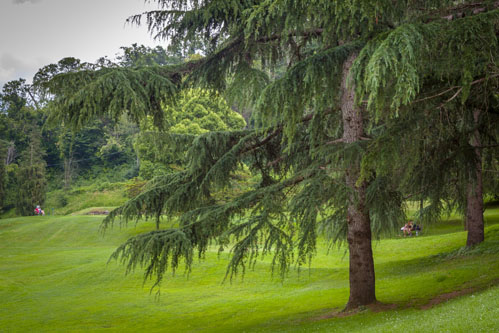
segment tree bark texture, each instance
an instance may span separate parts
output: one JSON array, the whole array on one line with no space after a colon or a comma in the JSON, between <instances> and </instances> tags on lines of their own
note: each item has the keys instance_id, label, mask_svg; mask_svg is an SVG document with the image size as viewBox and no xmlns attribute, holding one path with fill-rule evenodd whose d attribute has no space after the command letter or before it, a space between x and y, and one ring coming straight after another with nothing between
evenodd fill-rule
<instances>
[{"instance_id":1,"label":"tree bark texture","mask_svg":"<svg viewBox=\"0 0 499 333\"><path fill-rule=\"evenodd\" d=\"M5 165L9 165L14 162L16 156L16 152L15 145L13 141L12 140L9 144L9 146L7 149L7 154L5 162Z\"/></svg>"},{"instance_id":2,"label":"tree bark texture","mask_svg":"<svg viewBox=\"0 0 499 333\"><path fill-rule=\"evenodd\" d=\"M479 149L481 143L479 130L477 128L471 136L470 143L473 149L475 161L474 162L474 169L470 173L467 188L466 224L466 229L468 230L466 246L474 246L484 241L483 199L482 168L482 161L480 147ZM476 109L473 113L475 127L477 125L480 115L480 110Z\"/></svg>"},{"instance_id":3,"label":"tree bark texture","mask_svg":"<svg viewBox=\"0 0 499 333\"><path fill-rule=\"evenodd\" d=\"M346 309L351 309L376 302L375 291L375 280L374 265L371 242L371 231L369 213L365 206L367 183L356 184L360 176L361 158L359 157L348 168L346 172L346 185L351 190L347 213L347 239L349 247L349 270L350 292L349 299ZM343 122L343 142L347 144L358 142L364 136L363 119L361 110L355 103L355 87L353 82L348 82L351 67L358 54L353 53L343 65L343 77L341 85L341 106Z\"/></svg>"},{"instance_id":4,"label":"tree bark texture","mask_svg":"<svg viewBox=\"0 0 499 333\"><path fill-rule=\"evenodd\" d=\"M74 164L73 158L72 156L68 158L64 158L64 189L69 189L71 185L72 179L73 178Z\"/></svg>"}]
</instances>

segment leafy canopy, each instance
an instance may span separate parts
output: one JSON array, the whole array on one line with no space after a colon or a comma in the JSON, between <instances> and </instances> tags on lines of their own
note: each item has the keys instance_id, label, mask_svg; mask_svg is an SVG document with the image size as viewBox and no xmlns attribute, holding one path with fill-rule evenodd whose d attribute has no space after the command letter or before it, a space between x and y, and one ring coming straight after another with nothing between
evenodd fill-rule
<instances>
[{"instance_id":1,"label":"leafy canopy","mask_svg":"<svg viewBox=\"0 0 499 333\"><path fill-rule=\"evenodd\" d=\"M226 274L231 276L252 266L260 255L272 254L274 267L284 276L290 264L305 264L314 255L318 232L326 233L333 242L344 239L347 227L345 216L352 190L344 184L344 176L353 161L362 160L362 179L368 181L365 209L370 214L372 231L378 236L386 230L393 230L404 217L403 198L419 194L423 198L430 195L436 200L450 193L434 191L430 183L413 183L407 190L402 187L419 165L424 172L435 175L435 164L426 169L424 162L429 158L427 146L439 139L438 131L417 131L428 124L423 117L432 113L438 99L453 113L467 103L473 86L480 86L488 100L497 85L499 12L493 0L476 3L469 1L342 1L308 0L218 1L156 0L162 9L145 14L146 24L153 33L178 45L205 38L212 46L204 58L175 66L126 69L105 68L62 75L54 78L49 85L55 95L55 116L77 127L97 114L108 113L116 116L125 112L138 121L150 114L160 126L163 120L161 106L174 103L183 85L205 86L239 96L255 106L259 127L255 130L204 133L191 142L187 169L152 180L145 191L116 210L104 222L104 229L120 216L123 222L144 217L179 217L179 227L159 230L133 237L117 249L112 257L126 261L128 270L144 264L146 278L153 277L160 283L167 269L176 270L183 260L189 271L196 251L201 258L213 241L223 249L230 246L233 255ZM365 105L366 138L350 144L343 143L339 93L345 59L357 54L352 75L358 104ZM229 202L217 200L211 193L231 185L231 179L243 162L259 176L259 182ZM404 133L409 131L418 144L405 147ZM284 64L286 68L282 76L268 76ZM456 136L449 133L441 143L441 150ZM465 116L448 123L452 126L470 118ZM142 23L140 15L131 18L131 22ZM447 163L459 163L451 155ZM452 103L456 98L460 94L461 104ZM409 168L405 168L404 159L409 159Z\"/></svg>"}]
</instances>

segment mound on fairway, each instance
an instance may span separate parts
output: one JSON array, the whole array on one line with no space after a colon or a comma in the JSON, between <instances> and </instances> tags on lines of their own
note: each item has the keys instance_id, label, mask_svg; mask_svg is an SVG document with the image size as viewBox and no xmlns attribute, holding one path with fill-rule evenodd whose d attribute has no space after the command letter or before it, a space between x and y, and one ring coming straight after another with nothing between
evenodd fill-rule
<instances>
[{"instance_id":1,"label":"mound on fairway","mask_svg":"<svg viewBox=\"0 0 499 333\"><path fill-rule=\"evenodd\" d=\"M271 279L269 260L260 261L244 278L222 284L229 254L222 254L218 259L216 246L206 255L206 259L197 263L188 277L180 272L164 281L159 298L155 290L150 294L151 281L143 282L141 268L125 277L124 267L114 262L106 263L116 247L133 234L154 229L153 222L141 222L134 228L121 229L116 227L103 236L97 231L103 216L31 217L0 220L0 331L19 332L115 331L120 332L155 331L170 332L203 331L371 331L476 331L488 332L499 326L499 288L495 286L499 278L499 223L498 209L487 211L486 243L471 251L459 250L465 242L465 233L442 225L448 233L420 237L387 239L374 243L378 300L388 305L381 313L367 309L350 316L334 316L348 300L348 259L343 248L327 252L324 240L310 268L290 272L286 280ZM467 295L437 303L439 295L464 290Z\"/></svg>"}]
</instances>

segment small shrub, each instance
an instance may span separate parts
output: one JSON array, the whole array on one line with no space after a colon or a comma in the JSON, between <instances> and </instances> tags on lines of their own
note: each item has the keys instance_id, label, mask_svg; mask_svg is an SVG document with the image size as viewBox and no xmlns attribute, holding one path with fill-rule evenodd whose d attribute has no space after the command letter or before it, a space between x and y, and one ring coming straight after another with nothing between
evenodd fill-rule
<instances>
[{"instance_id":1,"label":"small shrub","mask_svg":"<svg viewBox=\"0 0 499 333\"><path fill-rule=\"evenodd\" d=\"M437 281L435 282L442 282L447 279L447 276L442 274L441 274L437 276L436 276L435 280Z\"/></svg>"},{"instance_id":2,"label":"small shrub","mask_svg":"<svg viewBox=\"0 0 499 333\"><path fill-rule=\"evenodd\" d=\"M134 165L130 167L127 169L126 170L123 176L124 176L125 179L132 179L138 176L139 174L139 168L137 164L134 164Z\"/></svg>"},{"instance_id":3,"label":"small shrub","mask_svg":"<svg viewBox=\"0 0 499 333\"><path fill-rule=\"evenodd\" d=\"M148 180L149 180L157 176L163 175L168 173L168 171L164 164L159 163L155 163L145 160L141 161L139 174L141 178Z\"/></svg>"},{"instance_id":4,"label":"small shrub","mask_svg":"<svg viewBox=\"0 0 499 333\"><path fill-rule=\"evenodd\" d=\"M98 183L97 189L98 191L102 191L109 190L111 187L111 183L107 182L109 181L106 181Z\"/></svg>"},{"instance_id":5,"label":"small shrub","mask_svg":"<svg viewBox=\"0 0 499 333\"><path fill-rule=\"evenodd\" d=\"M62 192L58 193L54 198L57 209L58 208L67 206L69 202L68 198L66 194Z\"/></svg>"}]
</instances>

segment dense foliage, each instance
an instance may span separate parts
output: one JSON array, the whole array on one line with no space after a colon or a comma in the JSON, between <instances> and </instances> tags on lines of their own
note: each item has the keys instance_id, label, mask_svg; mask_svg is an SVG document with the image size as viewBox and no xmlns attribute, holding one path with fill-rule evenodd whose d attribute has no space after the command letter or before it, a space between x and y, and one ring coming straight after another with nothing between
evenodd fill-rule
<instances>
[{"instance_id":1,"label":"dense foliage","mask_svg":"<svg viewBox=\"0 0 499 333\"><path fill-rule=\"evenodd\" d=\"M154 276L159 284L167 269L176 270L183 260L189 270L196 251L201 257L214 241L223 249L231 245L233 255L226 274L230 277L253 266L260 255L272 254L274 267L284 276L293 263L301 265L309 261L315 252L318 232L324 232L333 241L348 240L350 260L350 308L375 302L374 269L371 246L371 231L377 236L402 224L404 199L413 197L423 201L419 214L422 221L431 219L444 210L446 201L457 202L467 215L468 246L483 242L483 187L482 158L490 155L487 168L497 168L497 111L499 11L496 2L446 1L353 1L335 2L320 0L175 1L157 0L162 9L145 14L146 23L152 33L179 46L201 41L210 46L204 58L169 66L118 67L108 66L54 76L46 86L54 96L52 117L78 129L96 116L106 115L115 120L124 113L137 123L149 116L158 128L164 128L165 114L161 106L175 103L181 91L192 84L242 96L244 106L251 102L255 109L258 127L254 130L205 133L193 140L186 169L153 179L142 193L112 213L104 224L105 228L119 215L126 221L143 217L179 217L179 226L135 236L118 248L113 256L127 262L128 270L144 264L146 278ZM211 193L234 185L233 177L243 164L259 176L259 182L229 201L215 199ZM283 62L287 66L281 75L267 75L282 69ZM131 17L131 22L140 23L143 16Z\"/></svg>"},{"instance_id":2,"label":"dense foliage","mask_svg":"<svg viewBox=\"0 0 499 333\"><path fill-rule=\"evenodd\" d=\"M164 106L165 115L164 128L168 129L168 136L158 131L148 119L144 119L141 125L142 132L138 136L134 146L140 161L140 169L139 173L141 177L148 180L156 176L184 168L186 153L196 136L205 133L219 131L235 130L244 128L246 124L242 116L232 110L227 104L224 98L220 96L215 92L197 89L188 89L180 92L174 104Z\"/></svg>"},{"instance_id":3,"label":"dense foliage","mask_svg":"<svg viewBox=\"0 0 499 333\"><path fill-rule=\"evenodd\" d=\"M185 152L195 135L211 130L225 130L245 127L245 121L228 106L224 99L214 91L198 90L187 90L181 93L181 97L175 105L167 104L160 106L165 116L162 125L184 137L183 147L172 145L157 145L149 139L159 134L151 119L145 118L138 125L124 116L118 116L115 120L108 116L100 116L87 123L77 132L57 121L48 122L49 102L55 97L45 88L45 83L60 74L94 70L105 67L131 69L143 66L174 65L184 62L182 54L167 51L160 47L150 48L134 44L129 47L122 47L122 52L114 62L106 58L98 59L96 63L85 63L73 57L65 58L54 64L46 65L37 72L31 85L23 79L8 82L0 95L0 157L2 161L0 168L0 190L1 196L0 212L11 210L16 207L19 214L33 214L34 204L43 204L46 190L55 191L57 197L50 200L51 204L56 203L58 208L65 206L72 186L83 186L95 183L117 182L139 176L148 180L155 174L172 171L169 165L174 164L177 169L182 167ZM39 192L34 199L27 188L35 186L32 182L39 182ZM136 179L135 184L142 184L142 179ZM47 167L32 169L33 165ZM30 139L37 136L36 144ZM23 188L22 193L18 191L19 186ZM56 190L63 188L64 194ZM160 153L168 150L169 155ZM37 160L32 164L32 156Z\"/></svg>"},{"instance_id":4,"label":"dense foliage","mask_svg":"<svg viewBox=\"0 0 499 333\"><path fill-rule=\"evenodd\" d=\"M41 138L40 134L35 129L30 135L30 140L28 148L23 152L17 172L17 182L15 208L19 215L32 215L35 206L44 204L46 191L45 168L45 162L43 158L44 151L41 147Z\"/></svg>"}]
</instances>

